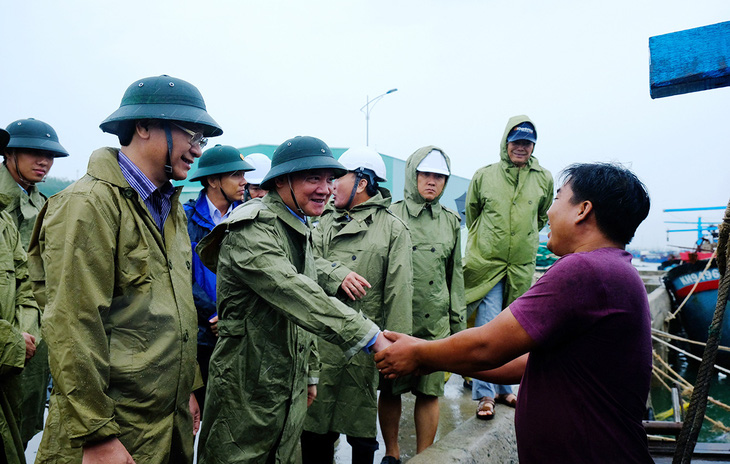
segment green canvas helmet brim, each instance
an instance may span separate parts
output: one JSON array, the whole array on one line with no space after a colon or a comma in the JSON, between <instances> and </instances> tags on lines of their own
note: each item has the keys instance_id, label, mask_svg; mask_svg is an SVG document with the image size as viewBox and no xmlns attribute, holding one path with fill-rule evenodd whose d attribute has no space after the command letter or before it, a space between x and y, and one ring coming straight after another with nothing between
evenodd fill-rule
<instances>
[{"instance_id":1,"label":"green canvas helmet brim","mask_svg":"<svg viewBox=\"0 0 730 464\"><path fill-rule=\"evenodd\" d=\"M195 86L183 80L165 75L140 79L128 87L120 103L120 107L100 124L102 131L118 135L122 122L146 119L168 120L196 124L202 126L204 135L208 137L221 135L223 131L216 121L207 113L206 106L201 94Z\"/></svg>"},{"instance_id":2,"label":"green canvas helmet brim","mask_svg":"<svg viewBox=\"0 0 730 464\"><path fill-rule=\"evenodd\" d=\"M275 185L274 181L277 177L298 172L322 169L331 169L336 177L340 177L347 174L347 170L337 161L331 156L324 156L311 156L290 160L271 168L269 172L262 182L260 187L266 190L271 190L275 189Z\"/></svg>"},{"instance_id":3,"label":"green canvas helmet brim","mask_svg":"<svg viewBox=\"0 0 730 464\"><path fill-rule=\"evenodd\" d=\"M49 124L32 118L16 120L7 126L7 132L9 135L9 139L6 145L7 148L12 148L36 150L44 151L52 153L54 158L61 157L67 157L70 155L60 143L56 132Z\"/></svg>"}]
</instances>

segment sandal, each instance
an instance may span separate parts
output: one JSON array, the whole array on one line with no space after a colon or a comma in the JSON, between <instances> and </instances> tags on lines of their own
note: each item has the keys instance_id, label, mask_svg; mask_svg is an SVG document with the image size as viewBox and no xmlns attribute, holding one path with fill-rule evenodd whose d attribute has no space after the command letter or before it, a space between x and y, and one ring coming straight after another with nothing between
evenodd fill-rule
<instances>
[{"instance_id":1,"label":"sandal","mask_svg":"<svg viewBox=\"0 0 730 464\"><path fill-rule=\"evenodd\" d=\"M497 403L500 403L511 407L514 408L516 407L517 399L516 395L512 393L510 393L505 395L499 394L501 395L496 395L495 399Z\"/></svg>"},{"instance_id":2,"label":"sandal","mask_svg":"<svg viewBox=\"0 0 730 464\"><path fill-rule=\"evenodd\" d=\"M482 420L490 420L494 418L494 411L495 401L493 398L484 396L480 400L477 409L476 414L476 418Z\"/></svg>"}]
</instances>

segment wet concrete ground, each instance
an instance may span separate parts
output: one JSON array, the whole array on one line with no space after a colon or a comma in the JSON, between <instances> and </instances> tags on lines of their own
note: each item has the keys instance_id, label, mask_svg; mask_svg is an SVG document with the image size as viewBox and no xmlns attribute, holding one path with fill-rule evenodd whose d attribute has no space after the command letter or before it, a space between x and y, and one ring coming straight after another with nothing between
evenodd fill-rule
<instances>
[{"instance_id":1,"label":"wet concrete ground","mask_svg":"<svg viewBox=\"0 0 730 464\"><path fill-rule=\"evenodd\" d=\"M453 373L446 384L444 397L440 398L439 405L440 409L439 426L436 437L436 441L452 431L467 419L473 416L476 410L476 402L471 399L471 390L463 387L463 378ZM399 440L402 462L405 462L416 454L416 442L415 425L413 419L413 413L415 402L415 395L405 393L402 397L402 413L400 425ZM343 435L336 446L335 464L351 464L351 448ZM382 436L378 426L378 441L381 448L376 452L374 463L379 464L384 454L385 448Z\"/></svg>"},{"instance_id":2,"label":"wet concrete ground","mask_svg":"<svg viewBox=\"0 0 730 464\"><path fill-rule=\"evenodd\" d=\"M449 433L466 420L475 414L476 402L471 399L471 390L464 388L462 376L453 374L445 386L445 395L439 401L440 411L439 428L436 436L437 440ZM413 420L413 411L416 397L408 393L402 396L402 413L400 425L399 441L401 452L401 460L405 462L415 455L416 445L415 426ZM343 435L341 439L336 445L335 464L349 464L351 460L351 448ZM30 441L26 454L26 461L33 464L42 433L40 433ZM384 443L379 429L377 439L381 448L376 452L374 463L378 464L384 455Z\"/></svg>"}]
</instances>

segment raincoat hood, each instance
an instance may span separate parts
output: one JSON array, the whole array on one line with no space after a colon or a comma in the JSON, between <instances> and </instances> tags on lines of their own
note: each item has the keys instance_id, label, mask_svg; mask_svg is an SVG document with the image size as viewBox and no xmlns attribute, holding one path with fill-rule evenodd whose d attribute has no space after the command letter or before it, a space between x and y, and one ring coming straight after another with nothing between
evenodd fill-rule
<instances>
[{"instance_id":1,"label":"raincoat hood","mask_svg":"<svg viewBox=\"0 0 730 464\"><path fill-rule=\"evenodd\" d=\"M505 128L500 145L500 157L502 161L508 163L511 167L513 164L509 157L507 149L507 138L510 131L516 126L524 122L530 122L537 132L537 129L534 122L526 115L518 115L510 118ZM534 148L532 154L529 158L525 167L529 168L533 167L533 163L537 161L534 156Z\"/></svg>"},{"instance_id":2,"label":"raincoat hood","mask_svg":"<svg viewBox=\"0 0 730 464\"><path fill-rule=\"evenodd\" d=\"M427 203L418 191L417 178L417 168L426 156L433 150L437 150L443 155L450 172L451 170L450 159L443 150L435 146L426 146L415 151L406 161L405 174L404 198L409 211L412 215L417 216ZM441 208L439 201L443 195L448 184L449 176L446 180L444 187L440 195L430 202L433 214L438 214Z\"/></svg>"}]
</instances>

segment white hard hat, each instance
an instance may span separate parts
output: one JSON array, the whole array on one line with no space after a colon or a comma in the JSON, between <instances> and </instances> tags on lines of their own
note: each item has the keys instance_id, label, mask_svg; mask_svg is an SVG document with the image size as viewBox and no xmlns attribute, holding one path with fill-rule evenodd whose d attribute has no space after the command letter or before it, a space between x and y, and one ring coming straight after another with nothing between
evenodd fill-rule
<instances>
[{"instance_id":1,"label":"white hard hat","mask_svg":"<svg viewBox=\"0 0 730 464\"><path fill-rule=\"evenodd\" d=\"M415 171L422 172L428 172L450 176L450 172L444 156L440 150L432 150L421 162L417 167Z\"/></svg>"},{"instance_id":2,"label":"white hard hat","mask_svg":"<svg viewBox=\"0 0 730 464\"><path fill-rule=\"evenodd\" d=\"M256 185L261 184L271 168L271 160L265 155L261 153L253 153L244 157L244 160L255 168L254 170L245 173L245 178L248 183Z\"/></svg>"},{"instance_id":3,"label":"white hard hat","mask_svg":"<svg viewBox=\"0 0 730 464\"><path fill-rule=\"evenodd\" d=\"M386 168L382 158L376 151L368 147L354 147L349 149L342 154L338 161L349 171L353 171L359 168L369 169L374 172L377 178L376 180L382 182L386 182Z\"/></svg>"}]
</instances>

